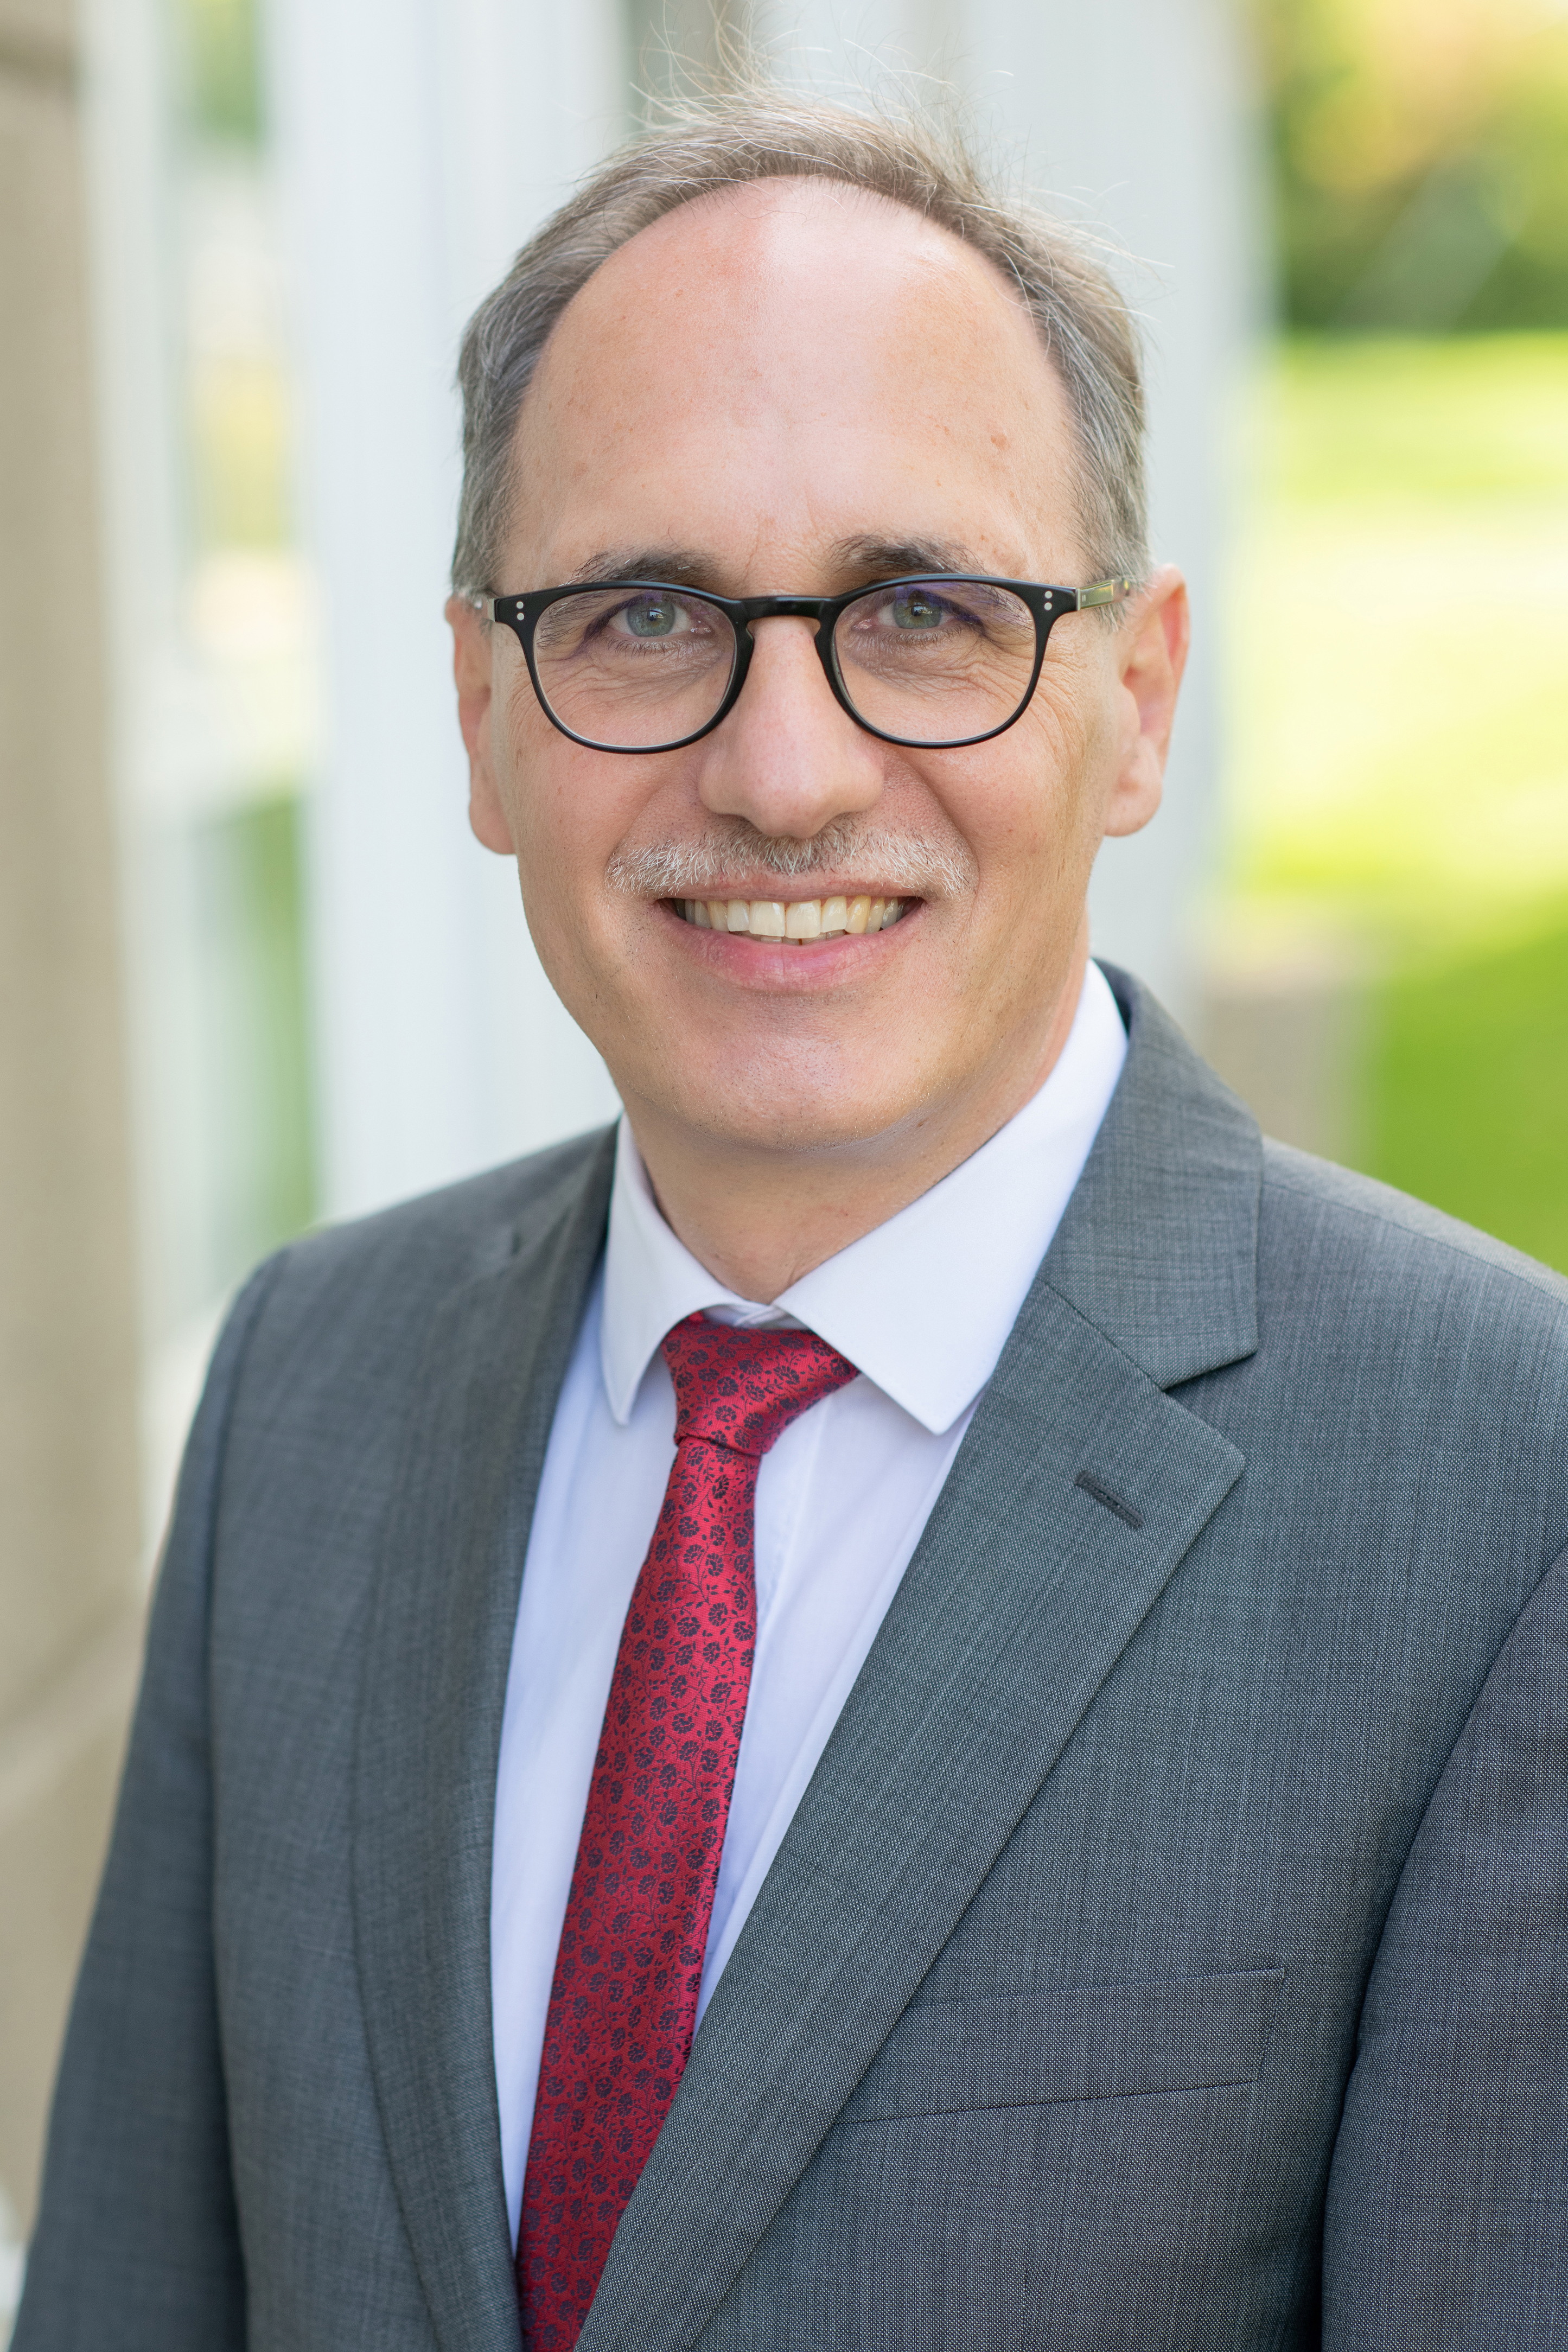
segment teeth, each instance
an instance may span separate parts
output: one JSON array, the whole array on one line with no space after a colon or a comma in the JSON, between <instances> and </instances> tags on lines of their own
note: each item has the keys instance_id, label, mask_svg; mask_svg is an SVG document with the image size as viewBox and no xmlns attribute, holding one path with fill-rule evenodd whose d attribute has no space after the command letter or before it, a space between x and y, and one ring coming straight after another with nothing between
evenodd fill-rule
<instances>
[{"instance_id":1,"label":"teeth","mask_svg":"<svg viewBox=\"0 0 1568 2352\"><path fill-rule=\"evenodd\" d=\"M675 902L685 919L695 927L804 945L825 939L875 933L891 927L906 913L908 901L862 895L801 901L682 900Z\"/></svg>"}]
</instances>

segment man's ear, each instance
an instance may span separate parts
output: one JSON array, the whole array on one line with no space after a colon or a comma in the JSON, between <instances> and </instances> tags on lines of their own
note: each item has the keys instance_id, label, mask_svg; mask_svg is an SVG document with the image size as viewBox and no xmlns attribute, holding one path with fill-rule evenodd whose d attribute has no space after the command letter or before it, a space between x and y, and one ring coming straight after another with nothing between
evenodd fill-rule
<instances>
[{"instance_id":1,"label":"man's ear","mask_svg":"<svg viewBox=\"0 0 1568 2352\"><path fill-rule=\"evenodd\" d=\"M1120 761L1107 808L1104 830L1108 836L1123 836L1142 830L1159 808L1172 725L1190 639L1190 615L1184 580L1174 565L1157 568L1139 593L1113 644L1121 693Z\"/></svg>"},{"instance_id":2,"label":"man's ear","mask_svg":"<svg viewBox=\"0 0 1568 2352\"><path fill-rule=\"evenodd\" d=\"M454 637L454 676L457 686L459 724L468 758L470 773L469 819L472 831L482 845L501 856L513 856L514 847L496 778L491 735L492 691L492 635L475 605L455 593L447 601L444 611Z\"/></svg>"}]
</instances>

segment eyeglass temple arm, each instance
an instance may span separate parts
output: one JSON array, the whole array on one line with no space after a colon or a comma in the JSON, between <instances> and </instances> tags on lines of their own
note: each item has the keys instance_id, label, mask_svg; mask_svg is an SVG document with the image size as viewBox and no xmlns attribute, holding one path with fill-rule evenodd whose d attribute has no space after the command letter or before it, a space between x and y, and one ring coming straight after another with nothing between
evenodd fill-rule
<instances>
[{"instance_id":1,"label":"eyeglass temple arm","mask_svg":"<svg viewBox=\"0 0 1568 2352\"><path fill-rule=\"evenodd\" d=\"M1135 584L1130 577L1116 577L1099 582L1076 591L1075 609L1080 610L1118 604L1126 600L1133 592Z\"/></svg>"}]
</instances>

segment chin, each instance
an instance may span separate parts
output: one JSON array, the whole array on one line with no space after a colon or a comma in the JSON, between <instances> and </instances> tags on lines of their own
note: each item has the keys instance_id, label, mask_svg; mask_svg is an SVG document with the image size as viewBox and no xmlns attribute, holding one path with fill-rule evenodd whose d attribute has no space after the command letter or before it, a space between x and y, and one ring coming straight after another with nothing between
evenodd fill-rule
<instances>
[{"instance_id":1,"label":"chin","mask_svg":"<svg viewBox=\"0 0 1568 2352\"><path fill-rule=\"evenodd\" d=\"M910 1117L914 1106L905 1100L868 1099L865 1088L834 1087L830 1089L760 1088L755 1080L732 1089L705 1085L696 1098L669 1103L668 1111L683 1127L710 1136L716 1145L747 1152L795 1155L817 1154L870 1147Z\"/></svg>"}]
</instances>

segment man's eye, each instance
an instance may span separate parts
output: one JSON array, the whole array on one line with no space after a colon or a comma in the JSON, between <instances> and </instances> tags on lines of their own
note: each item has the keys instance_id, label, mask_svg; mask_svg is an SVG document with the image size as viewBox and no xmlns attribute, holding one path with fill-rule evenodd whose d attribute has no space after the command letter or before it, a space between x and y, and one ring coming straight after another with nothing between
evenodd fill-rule
<instances>
[{"instance_id":1,"label":"man's eye","mask_svg":"<svg viewBox=\"0 0 1568 2352\"><path fill-rule=\"evenodd\" d=\"M945 616L945 608L930 595L917 592L898 594L890 599L888 607L895 628L912 631L928 631L940 627Z\"/></svg>"},{"instance_id":2,"label":"man's eye","mask_svg":"<svg viewBox=\"0 0 1568 2352\"><path fill-rule=\"evenodd\" d=\"M688 616L673 598L649 598L626 606L620 617L627 632L636 636L646 638L666 637L678 632L688 621Z\"/></svg>"}]
</instances>

